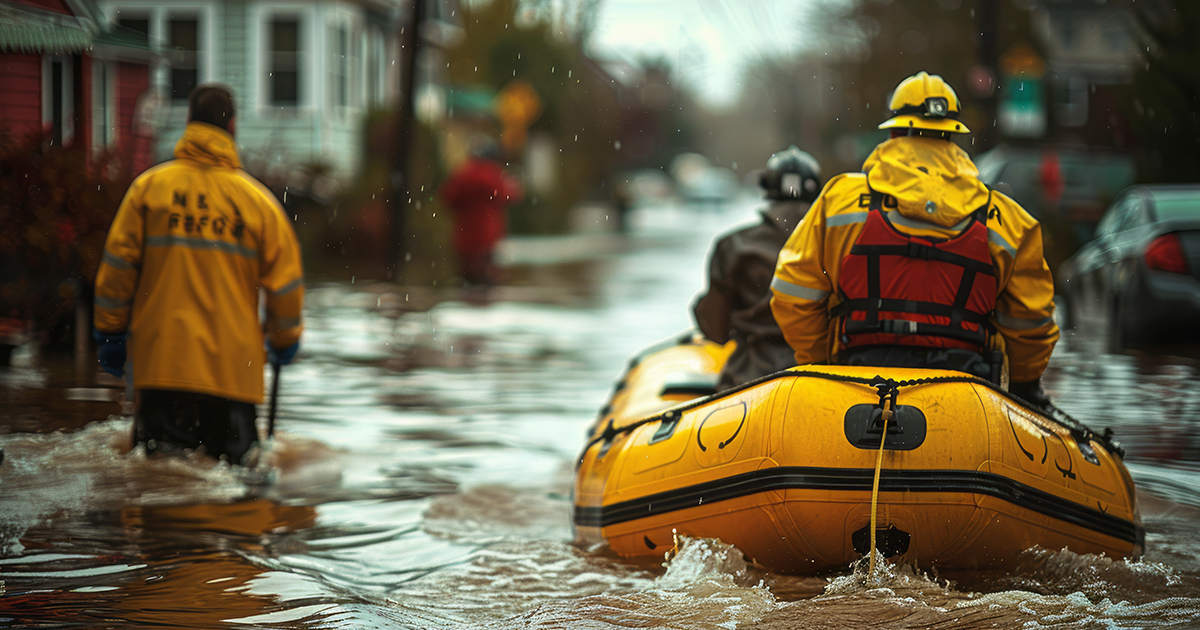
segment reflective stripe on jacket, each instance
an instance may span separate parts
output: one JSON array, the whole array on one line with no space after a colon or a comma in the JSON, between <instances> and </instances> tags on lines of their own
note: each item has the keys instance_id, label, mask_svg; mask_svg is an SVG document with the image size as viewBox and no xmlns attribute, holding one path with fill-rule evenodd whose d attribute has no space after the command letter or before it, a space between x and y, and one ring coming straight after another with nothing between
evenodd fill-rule
<instances>
[{"instance_id":1,"label":"reflective stripe on jacket","mask_svg":"<svg viewBox=\"0 0 1200 630\"><path fill-rule=\"evenodd\" d=\"M96 281L94 323L98 330L109 333L130 332L129 346L136 388L199 392L257 404L263 400L264 329L273 347L284 348L299 341L304 287L300 249L291 225L273 194L241 169L233 138L222 129L202 123L190 123L175 149L176 159L148 170L132 183L111 226ZM259 319L259 289L265 294L266 323Z\"/></svg>"},{"instance_id":2,"label":"reflective stripe on jacket","mask_svg":"<svg viewBox=\"0 0 1200 630\"><path fill-rule=\"evenodd\" d=\"M938 239L952 239L971 223L971 212L988 202L988 190L978 179L978 171L963 150L951 142L931 138L901 137L881 143L864 164L864 173L838 175L831 179L781 252L772 285L772 310L800 365L835 361L839 346L830 312L842 300L835 290L839 286L842 263L865 226L872 188L897 200L896 208L884 208L890 223L905 234ZM1032 381L1043 373L1060 332L1053 320L1053 282L1043 254L1040 224L1021 207L1003 194L993 192L988 207L988 245L995 273L996 299L992 324L1004 339L1013 382Z\"/></svg>"}]
</instances>

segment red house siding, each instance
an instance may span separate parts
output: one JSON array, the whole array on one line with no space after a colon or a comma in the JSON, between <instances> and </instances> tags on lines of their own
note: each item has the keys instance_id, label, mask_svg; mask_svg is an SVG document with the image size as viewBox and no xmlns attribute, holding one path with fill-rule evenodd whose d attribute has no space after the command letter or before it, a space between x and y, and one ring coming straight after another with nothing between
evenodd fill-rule
<instances>
[{"instance_id":1,"label":"red house siding","mask_svg":"<svg viewBox=\"0 0 1200 630\"><path fill-rule=\"evenodd\" d=\"M150 84L149 66L141 64L122 62L117 65L116 90L115 100L118 150L128 159L135 172L140 172L151 166L150 150L153 137L143 133L138 127L135 116L138 100L146 91Z\"/></svg>"},{"instance_id":2,"label":"red house siding","mask_svg":"<svg viewBox=\"0 0 1200 630\"><path fill-rule=\"evenodd\" d=\"M17 136L40 130L42 126L42 80L41 76L42 66L41 56L36 54L25 54L10 53L0 55L0 85L4 86L5 95L0 100L0 126L4 126Z\"/></svg>"},{"instance_id":3,"label":"red house siding","mask_svg":"<svg viewBox=\"0 0 1200 630\"><path fill-rule=\"evenodd\" d=\"M38 8L64 14L73 15L73 14L62 0L9 0L15 3Z\"/></svg>"}]
</instances>

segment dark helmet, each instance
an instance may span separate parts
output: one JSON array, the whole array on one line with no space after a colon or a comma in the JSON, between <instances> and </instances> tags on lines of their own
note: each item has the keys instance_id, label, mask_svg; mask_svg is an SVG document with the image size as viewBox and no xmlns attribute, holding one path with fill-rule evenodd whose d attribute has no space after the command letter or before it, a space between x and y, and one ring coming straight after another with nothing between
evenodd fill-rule
<instances>
[{"instance_id":1,"label":"dark helmet","mask_svg":"<svg viewBox=\"0 0 1200 630\"><path fill-rule=\"evenodd\" d=\"M812 156L793 145L787 149L776 153L769 158L761 175L759 184L765 190L767 199L812 201L816 199L821 189L819 162Z\"/></svg>"}]
</instances>

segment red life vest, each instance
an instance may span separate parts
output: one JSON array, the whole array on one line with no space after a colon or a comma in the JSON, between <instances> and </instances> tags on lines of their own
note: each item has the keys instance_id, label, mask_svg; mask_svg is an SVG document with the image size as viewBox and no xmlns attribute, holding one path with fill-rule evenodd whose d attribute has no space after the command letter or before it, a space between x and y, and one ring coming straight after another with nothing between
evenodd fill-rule
<instances>
[{"instance_id":1,"label":"red life vest","mask_svg":"<svg viewBox=\"0 0 1200 630\"><path fill-rule=\"evenodd\" d=\"M887 345L984 350L991 327L989 319L996 303L996 278L988 245L987 212L990 201L971 215L969 225L953 238L946 240L908 235L897 230L883 212L885 195L871 190L870 203L864 228L842 263L839 284L842 301L830 313L841 318L839 333L842 346L846 348Z\"/></svg>"}]
</instances>

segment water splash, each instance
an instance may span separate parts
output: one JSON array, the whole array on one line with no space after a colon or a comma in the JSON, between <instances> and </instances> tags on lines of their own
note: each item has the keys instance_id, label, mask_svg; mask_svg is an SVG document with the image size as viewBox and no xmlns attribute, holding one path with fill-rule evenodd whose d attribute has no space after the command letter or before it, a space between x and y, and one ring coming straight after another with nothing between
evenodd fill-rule
<instances>
[{"instance_id":1,"label":"water splash","mask_svg":"<svg viewBox=\"0 0 1200 630\"><path fill-rule=\"evenodd\" d=\"M948 596L953 583L948 582L942 583L911 565L903 563L894 563L884 559L877 561L875 573L869 573L869 559L864 557L850 565L851 572L846 575L830 578L822 596L829 597L860 595L871 597L914 597L927 598L931 595Z\"/></svg>"},{"instance_id":2,"label":"water splash","mask_svg":"<svg viewBox=\"0 0 1200 630\"><path fill-rule=\"evenodd\" d=\"M1093 554L1077 554L1065 549L1053 551L1038 548L1024 553L1017 568L1010 576L1003 577L996 583L999 587L1045 595L1066 595L1078 593L1091 600L1110 598L1128 599L1140 603L1161 598L1163 593L1178 590L1181 595L1200 596L1195 585L1188 585L1177 571L1161 563L1127 559L1116 560Z\"/></svg>"}]
</instances>

